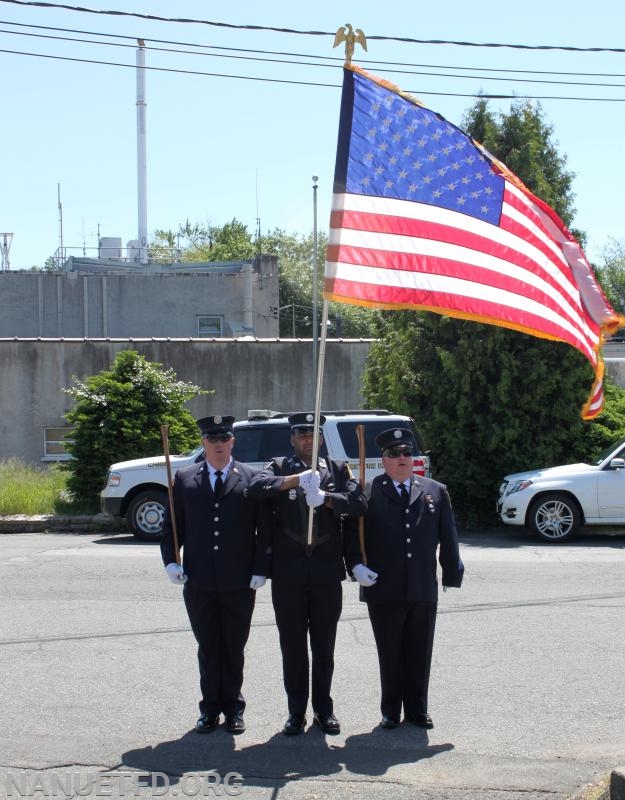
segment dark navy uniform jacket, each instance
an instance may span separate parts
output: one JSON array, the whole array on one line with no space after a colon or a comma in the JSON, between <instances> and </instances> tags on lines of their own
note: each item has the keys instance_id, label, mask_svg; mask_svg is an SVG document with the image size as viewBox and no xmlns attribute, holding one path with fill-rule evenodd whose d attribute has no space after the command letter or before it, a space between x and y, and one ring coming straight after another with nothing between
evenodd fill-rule
<instances>
[{"instance_id":1,"label":"dark navy uniform jacket","mask_svg":"<svg viewBox=\"0 0 625 800\"><path fill-rule=\"evenodd\" d=\"M358 483L351 475L345 463L319 459L320 488L332 498L332 507L322 506L314 509L313 546L311 553L306 552L309 512L304 491L300 486L280 493L283 476L304 472L308 468L298 457L292 457L272 460L265 469L255 475L250 486L250 495L255 498L269 500L268 504L273 510L273 530L266 549L272 549L271 576L274 581L287 582L302 585L315 585L342 580L346 577L344 555L353 550L356 535L354 521L345 517L360 517L366 510L366 499Z\"/></svg>"},{"instance_id":2,"label":"dark navy uniform jacket","mask_svg":"<svg viewBox=\"0 0 625 800\"><path fill-rule=\"evenodd\" d=\"M367 489L368 508L365 525L365 549L368 567L380 575L373 587L361 587L361 599L369 603L410 602L425 601L436 602L438 597L437 556L442 570L442 585L460 587L463 577L464 567L460 559L456 527L448 493L444 485L430 479L412 476L409 504L407 510L392 480L386 473L375 477ZM350 560L350 567L359 562L355 553Z\"/></svg>"},{"instance_id":3,"label":"dark navy uniform jacket","mask_svg":"<svg viewBox=\"0 0 625 800\"><path fill-rule=\"evenodd\" d=\"M211 487L209 476L205 462L180 469L176 474L173 487L173 495L176 517L178 542L183 554L183 565L189 584L195 588L217 591L224 591L247 588L252 575L268 575L268 562L260 541L260 529L271 520L265 505L249 496L248 488L255 471L249 465L234 461L230 467L221 497L217 500ZM170 508L166 508L161 551L165 565L175 561Z\"/></svg>"}]
</instances>

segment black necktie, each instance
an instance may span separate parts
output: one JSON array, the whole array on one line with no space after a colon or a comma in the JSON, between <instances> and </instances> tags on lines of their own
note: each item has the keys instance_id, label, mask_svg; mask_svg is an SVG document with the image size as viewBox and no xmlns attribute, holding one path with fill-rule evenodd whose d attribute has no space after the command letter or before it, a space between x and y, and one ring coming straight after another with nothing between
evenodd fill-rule
<instances>
[{"instance_id":1,"label":"black necktie","mask_svg":"<svg viewBox=\"0 0 625 800\"><path fill-rule=\"evenodd\" d=\"M213 490L216 498L220 497L223 489L222 470L215 470L215 481Z\"/></svg>"},{"instance_id":2,"label":"black necktie","mask_svg":"<svg viewBox=\"0 0 625 800\"><path fill-rule=\"evenodd\" d=\"M400 493L403 504L403 505L407 507L409 503L409 493L405 484L403 482L400 486Z\"/></svg>"}]
</instances>

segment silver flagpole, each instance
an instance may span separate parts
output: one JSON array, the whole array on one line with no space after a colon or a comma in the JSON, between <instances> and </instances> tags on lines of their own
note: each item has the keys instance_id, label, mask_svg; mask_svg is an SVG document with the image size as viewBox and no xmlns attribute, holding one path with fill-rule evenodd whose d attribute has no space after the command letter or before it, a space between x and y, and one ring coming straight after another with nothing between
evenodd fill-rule
<instances>
[{"instance_id":1,"label":"silver flagpole","mask_svg":"<svg viewBox=\"0 0 625 800\"><path fill-rule=\"evenodd\" d=\"M313 470L317 468L319 447L319 425L325 353L328 315L328 301L324 299L322 315L320 344L318 358L316 382L316 392L314 414L314 426L313 441L312 462L311 467ZM314 508L310 507L309 512L307 543L307 552L310 554L312 547L312 538L313 528Z\"/></svg>"}]
</instances>

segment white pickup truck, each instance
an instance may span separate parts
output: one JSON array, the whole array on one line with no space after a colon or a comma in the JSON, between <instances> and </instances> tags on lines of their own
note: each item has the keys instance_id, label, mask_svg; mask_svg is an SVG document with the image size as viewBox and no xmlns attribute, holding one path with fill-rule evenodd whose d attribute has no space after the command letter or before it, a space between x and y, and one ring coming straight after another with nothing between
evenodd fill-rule
<instances>
[{"instance_id":1,"label":"white pickup truck","mask_svg":"<svg viewBox=\"0 0 625 800\"><path fill-rule=\"evenodd\" d=\"M164 455L115 463L109 468L105 486L100 496L101 512L114 516L125 517L135 536L142 540L151 541L160 540L167 495L167 474ZM381 453L374 440L379 433L393 427L410 428L414 437L414 473L426 476L430 476L430 462L422 437L411 418L382 410L365 410L361 411L323 411L326 421L323 427L323 445L320 454L334 459L347 461L354 475L358 476L359 464L356 425L364 425L366 450L366 479L370 479L382 471ZM233 454L234 459L262 468L273 456L291 455L289 414L266 411L249 411L247 420L234 422L235 442ZM204 459L203 447L199 446L187 454L170 456L172 472Z\"/></svg>"}]
</instances>

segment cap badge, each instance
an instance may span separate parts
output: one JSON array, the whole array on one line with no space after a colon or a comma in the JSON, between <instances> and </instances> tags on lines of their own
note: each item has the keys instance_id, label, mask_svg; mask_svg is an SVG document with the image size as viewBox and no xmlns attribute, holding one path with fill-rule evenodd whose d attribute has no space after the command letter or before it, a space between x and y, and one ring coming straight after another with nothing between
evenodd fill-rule
<instances>
[{"instance_id":1,"label":"cap badge","mask_svg":"<svg viewBox=\"0 0 625 800\"><path fill-rule=\"evenodd\" d=\"M402 431L398 429L396 429L393 434L396 439L401 438L402 434Z\"/></svg>"},{"instance_id":2,"label":"cap badge","mask_svg":"<svg viewBox=\"0 0 625 800\"><path fill-rule=\"evenodd\" d=\"M217 425L222 423L222 418L220 415L216 415L215 417L214 415L214 423L217 424Z\"/></svg>"},{"instance_id":3,"label":"cap badge","mask_svg":"<svg viewBox=\"0 0 625 800\"><path fill-rule=\"evenodd\" d=\"M312 423L314 419L314 418L313 414L310 414L310 413L306 415L306 421L310 423Z\"/></svg>"}]
</instances>

